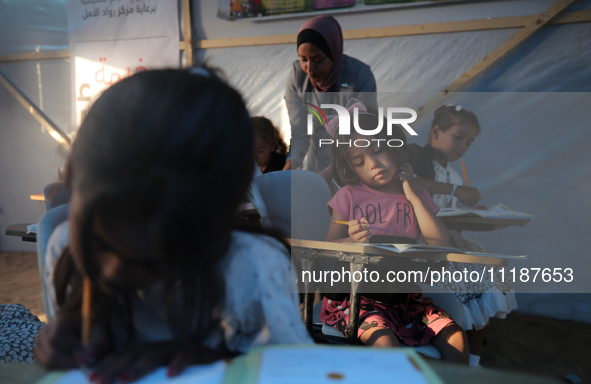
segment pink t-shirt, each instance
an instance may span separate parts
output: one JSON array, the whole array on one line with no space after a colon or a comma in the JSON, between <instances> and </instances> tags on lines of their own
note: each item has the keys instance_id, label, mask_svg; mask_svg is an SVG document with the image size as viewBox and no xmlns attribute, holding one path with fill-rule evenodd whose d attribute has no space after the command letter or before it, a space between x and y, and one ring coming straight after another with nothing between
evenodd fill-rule
<instances>
[{"instance_id":1,"label":"pink t-shirt","mask_svg":"<svg viewBox=\"0 0 591 384\"><path fill-rule=\"evenodd\" d=\"M415 239L419 239L420 231L412 205L403 194L391 194L378 191L364 184L357 185L347 185L340 189L328 203L328 210L332 217L333 210L345 220L360 220L363 216L368 220L372 235L401 236ZM425 189L418 187L418 192L428 208L435 213L440 210Z\"/></svg>"}]
</instances>

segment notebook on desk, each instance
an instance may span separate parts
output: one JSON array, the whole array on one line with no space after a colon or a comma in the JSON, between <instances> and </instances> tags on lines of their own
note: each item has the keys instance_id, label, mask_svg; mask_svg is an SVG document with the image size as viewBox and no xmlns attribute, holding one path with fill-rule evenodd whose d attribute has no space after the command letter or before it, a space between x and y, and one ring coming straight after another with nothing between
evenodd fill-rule
<instances>
[{"instance_id":1,"label":"notebook on desk","mask_svg":"<svg viewBox=\"0 0 591 384\"><path fill-rule=\"evenodd\" d=\"M306 384L310 383L321 384L357 384L363 382L377 382L424 383L444 383L424 360L412 348L370 348L362 346L326 346L322 345L308 346L276 346L252 349L249 353L234 360L227 370L224 383L249 384Z\"/></svg>"},{"instance_id":2,"label":"notebook on desk","mask_svg":"<svg viewBox=\"0 0 591 384\"><path fill-rule=\"evenodd\" d=\"M167 379L165 367L159 369L134 383L138 384L271 384L296 384L321 383L357 384L361 382L382 382L389 377L387 381L418 384L443 384L443 382L426 362L412 348L371 348L360 346L339 346L300 345L296 346L272 346L253 348L245 355L233 359L228 366L224 361L207 365L191 367L177 377ZM48 374L38 384L80 384L89 383L85 374L78 370Z\"/></svg>"},{"instance_id":3,"label":"notebook on desk","mask_svg":"<svg viewBox=\"0 0 591 384\"><path fill-rule=\"evenodd\" d=\"M457 248L441 246L435 246L420 244L396 244L376 243L372 243L367 245L369 246L394 252L399 253L450 253L461 254L485 257L503 258L512 259L527 259L527 255L505 255L489 253L473 252L465 251Z\"/></svg>"}]
</instances>

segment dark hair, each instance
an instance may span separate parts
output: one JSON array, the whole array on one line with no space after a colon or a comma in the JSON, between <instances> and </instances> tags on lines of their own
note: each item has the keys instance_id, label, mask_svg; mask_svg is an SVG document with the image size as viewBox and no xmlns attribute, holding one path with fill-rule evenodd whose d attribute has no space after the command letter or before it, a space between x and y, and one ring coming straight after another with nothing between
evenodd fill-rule
<instances>
[{"instance_id":1,"label":"dark hair","mask_svg":"<svg viewBox=\"0 0 591 384\"><path fill-rule=\"evenodd\" d=\"M287 146L280 134L278 130L269 119L263 116L257 116L250 118L253 125L254 133L254 137L269 141L273 145L275 145L275 152L283 155L287 154Z\"/></svg>"},{"instance_id":2,"label":"dark hair","mask_svg":"<svg viewBox=\"0 0 591 384\"><path fill-rule=\"evenodd\" d=\"M360 180L348 162L347 157L351 147L350 145L337 145L337 143L349 142L354 143L354 136L359 134L353 132L349 135L340 135L338 127L334 131L330 154L330 161L334 180L339 186L358 184ZM387 122L383 118L383 125L381 131L375 135L371 136L363 136L364 139L371 140L381 140L375 142L382 146L393 155L400 162L407 146L406 137L403 129L397 124L392 124L392 135L387 135ZM375 113L359 113L359 127L367 130L374 129L378 126L379 118ZM398 140L402 141L403 145L399 147L389 146L387 143L391 140Z\"/></svg>"},{"instance_id":3,"label":"dark hair","mask_svg":"<svg viewBox=\"0 0 591 384\"><path fill-rule=\"evenodd\" d=\"M432 128L437 125L441 131L445 131L449 129L454 125L459 124L467 124L475 126L477 129L477 133L480 133L481 128L478 120L475 114L463 108L459 105L444 105L437 109L434 114L434 119L430 127Z\"/></svg>"},{"instance_id":4,"label":"dark hair","mask_svg":"<svg viewBox=\"0 0 591 384\"><path fill-rule=\"evenodd\" d=\"M151 242L166 263L163 297L172 331L176 338L202 338L218 325L225 292L219 262L229 248L235 215L251 180L254 158L252 150L253 134L245 104L239 93L211 72L201 68L197 70L155 70L138 73L111 86L95 102L82 123L72 147L70 160L73 172L72 185L91 199L84 208L80 240L83 246L83 263L94 288L104 286L97 262L93 257L91 230L98 220L106 227L121 222L146 229L146 240ZM95 293L106 312L121 299L121 295L104 291Z\"/></svg>"}]
</instances>

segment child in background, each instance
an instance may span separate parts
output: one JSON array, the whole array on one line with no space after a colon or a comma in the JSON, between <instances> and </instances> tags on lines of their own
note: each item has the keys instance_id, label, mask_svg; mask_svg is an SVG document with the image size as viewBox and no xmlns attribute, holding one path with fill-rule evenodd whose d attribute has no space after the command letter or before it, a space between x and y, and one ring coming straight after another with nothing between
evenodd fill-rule
<instances>
[{"instance_id":1,"label":"child in background","mask_svg":"<svg viewBox=\"0 0 591 384\"><path fill-rule=\"evenodd\" d=\"M260 169L263 174L274 171L283 170L286 161L287 147L278 130L271 121L263 116L257 116L251 118L254 130L254 147L255 159Z\"/></svg>"},{"instance_id":2,"label":"child in background","mask_svg":"<svg viewBox=\"0 0 591 384\"><path fill-rule=\"evenodd\" d=\"M297 294L291 292L290 258L287 248L273 237L234 229L234 221L239 204L245 196L252 174L252 125L240 94L203 67L189 70L160 70L141 72L114 84L93 105L78 131L69 161L68 182L72 190L68 232L61 232L70 241L56 264L54 279L58 309L56 317L40 334L35 351L38 362L48 369L91 368L90 381L104 383L133 381L162 365L168 365L168 374L173 377L190 364L201 364L243 353L254 345L312 342L301 320ZM93 291L93 324L90 344L83 348L80 339L82 277L91 279Z\"/></svg>"},{"instance_id":3,"label":"child in background","mask_svg":"<svg viewBox=\"0 0 591 384\"><path fill-rule=\"evenodd\" d=\"M412 176L412 168L407 164L402 163L403 146L396 148L388 146L385 142L404 143L405 137L400 127L394 125L392 135L386 137L386 129L374 136L363 136L357 133L335 136L335 142L345 142L371 139L371 144L364 147L341 145L331 147L331 165L336 182L343 186L327 205L332 217L326 241L368 243L372 236L392 236L405 237L416 241L421 234L430 245L447 245L448 237L446 227L434 216L439 209L425 190L414 185ZM409 346L416 346L431 343L440 351L443 360L468 363L468 352L465 333L445 312L420 293L396 293L383 300L384 295L361 294L358 338L364 345L393 347L403 343ZM347 294L325 294L322 304L321 320L345 333L348 322L349 299ZM359 126L364 130L374 129L378 124L378 118L375 114L359 112ZM337 224L335 220L348 220L348 226ZM353 105L350 111L359 105Z\"/></svg>"},{"instance_id":4,"label":"child in background","mask_svg":"<svg viewBox=\"0 0 591 384\"><path fill-rule=\"evenodd\" d=\"M476 188L465 186L461 175L448 164L462 158L480 132L480 125L476 116L459 105L447 105L436 109L432 124L429 143L423 147L414 144L410 144L404 159L412 165L416 176L415 181L433 195L433 200L442 208L456 208L460 205L471 207L479 202L480 194ZM515 295L510 282L501 283L501 279L495 277L495 282L482 282L476 289L478 293L467 293L459 283L446 283L442 287L454 291L463 304L464 310L464 322L462 326L467 332L471 354L471 364L478 365L488 322L491 317L505 318L508 313L517 308ZM464 237L459 231L449 230L451 246L467 251L488 252L483 246ZM449 269L452 273L456 270L482 270L476 264L450 263Z\"/></svg>"}]
</instances>

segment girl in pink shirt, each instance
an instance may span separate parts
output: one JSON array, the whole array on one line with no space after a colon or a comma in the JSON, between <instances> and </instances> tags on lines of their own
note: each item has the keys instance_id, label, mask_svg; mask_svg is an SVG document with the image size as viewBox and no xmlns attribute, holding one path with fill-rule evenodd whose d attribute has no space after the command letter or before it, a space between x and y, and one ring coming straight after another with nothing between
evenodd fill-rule
<instances>
[{"instance_id":1,"label":"girl in pink shirt","mask_svg":"<svg viewBox=\"0 0 591 384\"><path fill-rule=\"evenodd\" d=\"M412 168L401 161L406 137L398 126L393 126L392 135L386 135L386 121L378 134L371 136L360 135L352 128L352 135L334 135L334 143L331 152L331 164L335 181L342 186L327 206L332 217L326 241L367 243L372 242L415 242L421 234L428 245L448 245L448 234L446 228L435 216L438 208L425 190L414 185ZM435 306L431 300L418 293L375 294L362 294L358 334L360 342L367 345L392 347L402 345L415 346L431 343L440 351L443 360L467 363L469 354L465 334L461 327L454 322L445 311ZM324 294L321 316L322 321L342 331L346 331L349 315L349 294L333 294ZM359 127L366 130L375 129L378 124L378 115L366 112L358 112ZM333 221L348 221L348 226L338 224Z\"/></svg>"}]
</instances>

